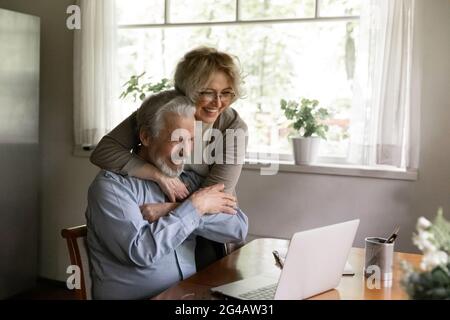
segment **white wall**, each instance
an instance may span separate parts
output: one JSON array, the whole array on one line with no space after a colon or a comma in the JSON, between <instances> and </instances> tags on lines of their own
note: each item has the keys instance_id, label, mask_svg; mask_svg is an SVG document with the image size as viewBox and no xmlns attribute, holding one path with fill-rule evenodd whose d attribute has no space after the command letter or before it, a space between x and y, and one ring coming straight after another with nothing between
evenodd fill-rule
<instances>
[{"instance_id":1,"label":"white wall","mask_svg":"<svg viewBox=\"0 0 450 320\"><path fill-rule=\"evenodd\" d=\"M423 46L424 54L422 103L421 154L421 164L418 181L414 182L348 177L304 174L282 173L274 177L259 176L256 171L243 171L238 188L240 204L250 217L250 234L288 238L294 231L302 229L359 217L363 220L357 236L357 245L361 245L363 237L369 235L383 235L391 231L395 224L400 224L402 228L397 250L414 251L410 239L417 217L423 215L433 217L438 206L444 206L445 211L450 217L450 145L447 140L450 136L450 0L419 0L421 16L420 31L425 37ZM72 64L73 34L65 28L65 9L74 1L64 0L0 0L0 7L37 15L42 18L41 116L41 149L42 153L40 267L40 275L47 278L64 280L68 260L66 247L59 233L62 228L84 223L84 214L87 187L97 171L86 158L72 157L72 111Z\"/></svg>"}]
</instances>

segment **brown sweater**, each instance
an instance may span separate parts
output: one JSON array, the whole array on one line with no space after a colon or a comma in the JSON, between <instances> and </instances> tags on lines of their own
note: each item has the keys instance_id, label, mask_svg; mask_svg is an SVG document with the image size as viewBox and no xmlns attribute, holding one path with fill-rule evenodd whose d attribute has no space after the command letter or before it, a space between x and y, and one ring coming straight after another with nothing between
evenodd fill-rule
<instances>
[{"instance_id":1,"label":"brown sweater","mask_svg":"<svg viewBox=\"0 0 450 320\"><path fill-rule=\"evenodd\" d=\"M124 175L128 175L130 171L137 167L144 165L145 161L131 151L136 148L140 142L137 132L136 111L109 133L103 137L91 155L90 161L101 168ZM230 107L222 112L212 127L219 130L223 133L223 153L222 155L216 154L216 160L218 156L223 156L223 164L215 163L209 166L209 173L206 177L203 183L204 187L219 183L225 184L225 192L235 194L234 190L239 178L242 168L243 158L246 154L237 154L237 142L233 148L226 140L230 140L230 133L225 132L228 129L241 129L248 133L248 127L235 110ZM244 150L246 150L247 144L247 139L246 137ZM227 154L227 158L223 155Z\"/></svg>"}]
</instances>

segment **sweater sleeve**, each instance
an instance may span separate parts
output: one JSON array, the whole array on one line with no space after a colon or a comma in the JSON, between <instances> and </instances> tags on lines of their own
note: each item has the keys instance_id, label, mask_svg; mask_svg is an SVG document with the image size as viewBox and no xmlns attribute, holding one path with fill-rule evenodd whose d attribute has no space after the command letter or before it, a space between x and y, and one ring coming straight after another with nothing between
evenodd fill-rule
<instances>
[{"instance_id":1,"label":"sweater sleeve","mask_svg":"<svg viewBox=\"0 0 450 320\"><path fill-rule=\"evenodd\" d=\"M137 133L136 112L135 112L127 118L116 127L109 133L102 138L90 156L90 161L102 169L107 170L124 175L128 175L133 170L144 165L145 161L132 152L132 149L136 147L139 143L139 139Z\"/></svg>"},{"instance_id":2,"label":"sweater sleeve","mask_svg":"<svg viewBox=\"0 0 450 320\"><path fill-rule=\"evenodd\" d=\"M224 112L223 117L218 125L218 129L222 130L223 138L223 148L216 151L216 155L215 156L216 162L210 166L210 170L208 175L203 182L202 186L205 187L219 183L223 183L225 186L225 192L233 194L241 173L245 158L248 141L248 128L245 122L241 119L236 111L230 108L228 112Z\"/></svg>"}]
</instances>

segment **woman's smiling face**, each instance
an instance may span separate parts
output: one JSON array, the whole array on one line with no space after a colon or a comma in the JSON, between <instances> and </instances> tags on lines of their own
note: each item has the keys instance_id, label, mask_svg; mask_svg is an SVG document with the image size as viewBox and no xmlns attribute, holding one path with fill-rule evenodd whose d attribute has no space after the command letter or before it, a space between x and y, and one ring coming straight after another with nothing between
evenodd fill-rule
<instances>
[{"instance_id":1,"label":"woman's smiling face","mask_svg":"<svg viewBox=\"0 0 450 320\"><path fill-rule=\"evenodd\" d=\"M213 74L210 81L200 93L196 105L196 112L195 114L196 120L211 124L215 122L219 115L227 108L228 108L233 101L234 97L234 92L229 77L224 72L218 71Z\"/></svg>"}]
</instances>

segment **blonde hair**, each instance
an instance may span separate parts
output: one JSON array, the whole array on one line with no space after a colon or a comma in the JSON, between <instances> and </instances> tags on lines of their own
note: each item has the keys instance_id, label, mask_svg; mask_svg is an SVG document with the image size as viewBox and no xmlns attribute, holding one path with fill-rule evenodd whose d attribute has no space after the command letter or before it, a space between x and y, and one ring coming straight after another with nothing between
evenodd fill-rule
<instances>
[{"instance_id":1,"label":"blonde hair","mask_svg":"<svg viewBox=\"0 0 450 320\"><path fill-rule=\"evenodd\" d=\"M210 47L200 47L186 53L177 65L174 78L175 88L190 98L193 102L197 101L199 92L207 85L214 73L220 71L225 73L229 78L232 88L236 95L233 102L242 95L241 82L241 77L238 58L226 53Z\"/></svg>"}]
</instances>

